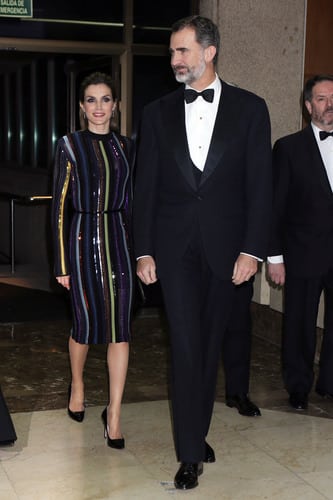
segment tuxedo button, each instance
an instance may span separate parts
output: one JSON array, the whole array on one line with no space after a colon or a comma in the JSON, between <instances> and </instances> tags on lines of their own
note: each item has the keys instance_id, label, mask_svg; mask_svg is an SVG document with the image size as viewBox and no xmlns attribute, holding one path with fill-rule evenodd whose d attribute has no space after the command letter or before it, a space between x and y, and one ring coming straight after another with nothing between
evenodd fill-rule
<instances>
[{"instance_id":1,"label":"tuxedo button","mask_svg":"<svg viewBox=\"0 0 333 500\"><path fill-rule=\"evenodd\" d=\"M198 195L197 198L198 201L202 201L202 197Z\"/></svg>"}]
</instances>

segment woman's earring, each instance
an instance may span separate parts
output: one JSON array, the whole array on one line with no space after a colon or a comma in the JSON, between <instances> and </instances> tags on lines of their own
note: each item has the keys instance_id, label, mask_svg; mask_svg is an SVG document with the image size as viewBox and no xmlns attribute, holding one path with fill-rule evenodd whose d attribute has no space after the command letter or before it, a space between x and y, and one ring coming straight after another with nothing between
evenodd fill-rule
<instances>
[{"instance_id":1,"label":"woman's earring","mask_svg":"<svg viewBox=\"0 0 333 500\"><path fill-rule=\"evenodd\" d=\"M84 110L83 113L83 119L86 120L86 114Z\"/></svg>"}]
</instances>

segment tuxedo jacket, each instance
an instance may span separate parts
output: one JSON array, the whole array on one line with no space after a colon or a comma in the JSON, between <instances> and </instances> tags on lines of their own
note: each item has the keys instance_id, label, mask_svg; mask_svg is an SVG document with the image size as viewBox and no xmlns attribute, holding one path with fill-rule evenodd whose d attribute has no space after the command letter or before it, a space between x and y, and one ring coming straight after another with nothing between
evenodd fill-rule
<instances>
[{"instance_id":1,"label":"tuxedo jacket","mask_svg":"<svg viewBox=\"0 0 333 500\"><path fill-rule=\"evenodd\" d=\"M143 113L139 145L134 197L134 235L136 256L151 255L156 259L158 276L167 274L174 264L184 253L195 230L200 234L206 258L212 270L223 279L231 279L234 263L241 251L263 259L267 253L271 208L271 147L269 114L264 100L249 92L222 82L222 91L208 154L199 186L196 184L186 136L185 119L184 86L146 106Z\"/></svg>"},{"instance_id":2,"label":"tuxedo jacket","mask_svg":"<svg viewBox=\"0 0 333 500\"><path fill-rule=\"evenodd\" d=\"M306 129L280 139L275 144L273 150L274 205L273 214L273 228L269 255L279 255L283 253L287 274L303 277L319 276L328 270L333 264L333 195L317 143L311 125L307 125Z\"/></svg>"}]
</instances>

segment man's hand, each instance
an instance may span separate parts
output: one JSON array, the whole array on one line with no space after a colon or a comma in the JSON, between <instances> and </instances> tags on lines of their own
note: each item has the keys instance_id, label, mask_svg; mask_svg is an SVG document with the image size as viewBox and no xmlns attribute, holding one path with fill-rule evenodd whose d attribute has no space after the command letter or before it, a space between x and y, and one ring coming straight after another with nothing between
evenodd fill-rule
<instances>
[{"instance_id":1,"label":"man's hand","mask_svg":"<svg viewBox=\"0 0 333 500\"><path fill-rule=\"evenodd\" d=\"M143 283L147 285L155 283L157 281L156 266L154 259L150 256L146 256L148 257L143 257L137 260L137 275Z\"/></svg>"},{"instance_id":2,"label":"man's hand","mask_svg":"<svg viewBox=\"0 0 333 500\"><path fill-rule=\"evenodd\" d=\"M268 273L269 277L272 281L274 283L277 285L284 285L285 281L285 267L284 263L279 263L275 264L269 263L268 266Z\"/></svg>"},{"instance_id":3,"label":"man's hand","mask_svg":"<svg viewBox=\"0 0 333 500\"><path fill-rule=\"evenodd\" d=\"M239 285L244 282L249 280L257 271L258 267L258 261L253 257L244 254L240 254L235 263L233 272L232 281L235 285Z\"/></svg>"}]
</instances>

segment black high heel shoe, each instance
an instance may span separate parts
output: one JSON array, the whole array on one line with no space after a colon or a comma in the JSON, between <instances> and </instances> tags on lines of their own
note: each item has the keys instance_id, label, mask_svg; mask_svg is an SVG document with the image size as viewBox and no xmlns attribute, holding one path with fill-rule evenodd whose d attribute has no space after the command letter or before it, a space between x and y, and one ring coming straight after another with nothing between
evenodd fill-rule
<instances>
[{"instance_id":1,"label":"black high heel shoe","mask_svg":"<svg viewBox=\"0 0 333 500\"><path fill-rule=\"evenodd\" d=\"M68 393L68 404L67 409L69 417L75 421L81 423L84 419L85 413L84 409L83 411L74 411L70 410L69 405L71 397L71 384L69 384Z\"/></svg>"},{"instance_id":2,"label":"black high heel shoe","mask_svg":"<svg viewBox=\"0 0 333 500\"><path fill-rule=\"evenodd\" d=\"M125 446L125 442L124 438L113 439L109 437L108 433L107 418L107 408L105 408L102 413L101 416L104 426L104 436L107 440L107 445L112 448L119 449L123 449Z\"/></svg>"}]
</instances>

